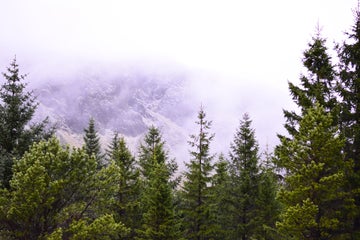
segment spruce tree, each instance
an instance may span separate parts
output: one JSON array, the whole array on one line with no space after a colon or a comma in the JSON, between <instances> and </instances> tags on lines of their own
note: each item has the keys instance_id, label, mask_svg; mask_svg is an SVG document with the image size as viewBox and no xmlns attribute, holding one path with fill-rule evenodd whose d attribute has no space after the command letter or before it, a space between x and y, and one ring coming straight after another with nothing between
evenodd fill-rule
<instances>
[{"instance_id":1,"label":"spruce tree","mask_svg":"<svg viewBox=\"0 0 360 240\"><path fill-rule=\"evenodd\" d=\"M248 114L244 114L243 119L241 120L239 129L237 130L232 144L230 153L232 186L231 200L233 205L233 212L231 216L233 219L233 239L242 239L244 240L254 238L259 231L262 224L260 220L260 208L258 204L260 177L258 145L255 135L255 131L251 127L251 121Z\"/></svg>"},{"instance_id":2,"label":"spruce tree","mask_svg":"<svg viewBox=\"0 0 360 240\"><path fill-rule=\"evenodd\" d=\"M164 146L165 142L162 139L161 133L157 127L151 126L148 131L144 138L144 139L139 148L139 163L141 171L142 177L145 179L149 178L152 169L155 163L163 163L167 160L168 156L167 152L164 150Z\"/></svg>"},{"instance_id":3,"label":"spruce tree","mask_svg":"<svg viewBox=\"0 0 360 240\"><path fill-rule=\"evenodd\" d=\"M97 130L95 128L95 120L91 117L89 121L88 127L83 130L85 134L83 138L84 142L84 146L86 153L90 156L94 156L97 162L99 168L103 165L102 161L104 156L101 152L100 138L99 138Z\"/></svg>"},{"instance_id":4,"label":"spruce tree","mask_svg":"<svg viewBox=\"0 0 360 240\"><path fill-rule=\"evenodd\" d=\"M316 104L314 108L309 108L299 124L299 128L298 133L292 139L284 138L281 139L281 144L277 147L275 152L277 165L286 170L285 180L279 193L279 198L285 208L281 215L281 220L276 224L281 233L285 235L287 239L349 239L349 236L345 233L348 226L347 220L354 210L353 199L352 194L347 191L345 187L347 183L346 175L351 173L351 161L345 160L345 155L342 151L344 140L338 133L338 129L333 126L333 117L321 106Z\"/></svg>"},{"instance_id":5,"label":"spruce tree","mask_svg":"<svg viewBox=\"0 0 360 240\"><path fill-rule=\"evenodd\" d=\"M1 182L4 187L8 188L12 173L13 158L19 158L25 153L34 142L37 142L43 139L47 139L53 134L54 130L53 128L47 128L48 124L47 119L39 123L31 123L33 116L38 105L32 91L26 91L26 84L24 81L26 76L19 73L19 67L15 57L7 69L7 73L2 73L6 81L1 85L0 92L0 172Z\"/></svg>"},{"instance_id":6,"label":"spruce tree","mask_svg":"<svg viewBox=\"0 0 360 240\"><path fill-rule=\"evenodd\" d=\"M336 98L336 94L334 93L335 81L335 73L334 68L331 62L331 58L326 47L326 39L322 38L319 29L317 34L308 45L308 49L303 52L303 65L307 70L307 74L301 75L300 80L300 86L297 86L292 83L289 83L289 89L293 99L302 112L299 114L293 111L284 110L284 115L286 119L285 127L291 136L297 133L298 123L308 108L313 107L316 101L319 103L325 108L327 112L331 112L335 120L336 119L339 111ZM338 122L334 121L334 125Z\"/></svg>"},{"instance_id":7,"label":"spruce tree","mask_svg":"<svg viewBox=\"0 0 360 240\"><path fill-rule=\"evenodd\" d=\"M214 225L213 236L214 239L232 239L231 223L232 223L230 216L232 212L232 205L230 200L231 192L231 179L229 171L229 163L227 159L225 159L224 155L220 154L218 161L214 164L215 172L214 176L212 177L211 190L211 214Z\"/></svg>"},{"instance_id":8,"label":"spruce tree","mask_svg":"<svg viewBox=\"0 0 360 240\"><path fill-rule=\"evenodd\" d=\"M168 159L168 153L165 149L165 143L158 128L151 126L139 148L139 164L141 176L141 201L140 199L142 217L141 226L137 233L137 238L142 239L173 239L169 236L175 235L176 229L175 213L172 189L175 187L177 181L172 179L177 169L176 161ZM154 222L152 222L152 218L155 218ZM158 216L156 215L159 210Z\"/></svg>"},{"instance_id":9,"label":"spruce tree","mask_svg":"<svg viewBox=\"0 0 360 240\"><path fill-rule=\"evenodd\" d=\"M210 200L211 196L210 185L212 180L211 177L211 173L214 169L212 163L213 157L210 153L210 144L213 139L214 135L209 132L212 123L206 119L206 115L203 109L201 108L198 114L198 121L195 121L199 128L198 134L191 135L189 143L192 149L190 153L192 157L189 163L186 163L188 170L184 175L185 179L183 185L183 210L185 229L185 237L188 239L195 239L200 240L209 239L213 236L215 227L212 223L211 214L211 202Z\"/></svg>"},{"instance_id":10,"label":"spruce tree","mask_svg":"<svg viewBox=\"0 0 360 240\"><path fill-rule=\"evenodd\" d=\"M148 131L144 138L144 139L139 148L139 162L141 175L143 180L147 180L153 167L157 163L165 163L172 178L173 177L178 167L174 159L169 159L168 152L164 149L165 143L162 139L161 133L159 129L153 126L151 126ZM179 180L177 178L172 181L175 188Z\"/></svg>"},{"instance_id":11,"label":"spruce tree","mask_svg":"<svg viewBox=\"0 0 360 240\"><path fill-rule=\"evenodd\" d=\"M354 174L350 178L352 191L356 193L356 198L355 198L357 207L356 212L357 215L353 225L353 239L357 239L360 238L360 9L358 8L355 12L355 23L352 27L351 31L347 33L348 41L337 47L339 58L339 73L338 92L341 97L340 129L346 140L344 150L346 154L346 158L354 160Z\"/></svg>"},{"instance_id":12,"label":"spruce tree","mask_svg":"<svg viewBox=\"0 0 360 240\"><path fill-rule=\"evenodd\" d=\"M142 226L138 231L138 236L136 239L148 240L179 239L180 235L179 229L179 225L175 216L175 212L174 205L172 187L170 183L170 177L168 169L164 162L155 162L149 174L149 181L144 190L144 193L142 201L146 207L143 215Z\"/></svg>"},{"instance_id":13,"label":"spruce tree","mask_svg":"<svg viewBox=\"0 0 360 240\"><path fill-rule=\"evenodd\" d=\"M140 196L140 186L139 171L136 166L136 162L135 158L131 153L127 146L124 138L122 137L119 138L117 132L114 136L110 146L109 147L108 156L111 162L112 160L118 166L119 170L119 179L117 180L119 188L118 192L115 193L115 202L114 211L116 214L116 219L121 222L125 224L126 227L130 228L129 236L128 234L125 239L133 239L135 235L135 229L139 228L141 219L139 206Z\"/></svg>"},{"instance_id":14,"label":"spruce tree","mask_svg":"<svg viewBox=\"0 0 360 240\"><path fill-rule=\"evenodd\" d=\"M280 184L273 161L273 156L271 152L270 154L268 148L263 154L265 158L262 161L260 168L260 179L259 190L258 203L260 211L259 213L262 225L262 230L259 232L258 237L260 239L269 240L274 239L272 240L280 239L280 237L277 233L276 228L276 223L278 220L281 209L281 205L277 198L277 194Z\"/></svg>"}]
</instances>

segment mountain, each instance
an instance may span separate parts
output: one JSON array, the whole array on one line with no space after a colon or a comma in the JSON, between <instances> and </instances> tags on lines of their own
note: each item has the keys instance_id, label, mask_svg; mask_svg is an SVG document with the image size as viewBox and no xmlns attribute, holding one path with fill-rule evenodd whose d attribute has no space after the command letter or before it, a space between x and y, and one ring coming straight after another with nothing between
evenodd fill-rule
<instances>
[{"instance_id":1,"label":"mountain","mask_svg":"<svg viewBox=\"0 0 360 240\"><path fill-rule=\"evenodd\" d=\"M172 72L161 73L135 72L128 72L111 75L93 71L89 73L82 73L70 79L64 79L48 78L36 87L36 93L39 104L36 114L36 120L44 119L47 115L51 122L57 125L57 135L63 143L78 146L82 145L83 130L88 124L89 118L93 117L100 135L103 149L107 147L115 131L124 136L133 152L136 153L139 142L149 127L153 125L159 127L167 144L171 156L182 158L188 138L188 134L184 127L184 123L193 115L195 109L191 109L185 92L186 75Z\"/></svg>"}]
</instances>

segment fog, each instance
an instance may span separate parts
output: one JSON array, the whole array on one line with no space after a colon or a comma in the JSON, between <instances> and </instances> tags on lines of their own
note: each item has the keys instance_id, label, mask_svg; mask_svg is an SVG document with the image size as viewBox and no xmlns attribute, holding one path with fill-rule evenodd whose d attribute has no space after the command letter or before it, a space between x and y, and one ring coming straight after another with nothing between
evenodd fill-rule
<instances>
[{"instance_id":1,"label":"fog","mask_svg":"<svg viewBox=\"0 0 360 240\"><path fill-rule=\"evenodd\" d=\"M344 40L344 31L350 29L353 21L352 9L357 6L357 0L316 0L292 1L280 0L268 1L264 0L252 1L121 1L113 0L107 1L33 0L13 0L0 2L0 65L2 72L16 54L22 73L29 73L27 79L34 88L50 81L58 81L64 84L81 84L73 79L81 79L82 74L101 76L101 79L108 79L132 72L139 72L151 74L185 76L187 100L194 110L191 117L184 124L189 132L193 131L197 111L202 104L213 123L212 131L216 133L215 141L216 151L226 151L242 116L246 112L250 114L259 141L262 148L268 143L272 148L277 142L276 133L284 133L282 109L294 109L287 88L287 81L297 82L303 69L301 63L302 53L319 25L322 29L322 35L328 39L329 48L333 49L334 43Z\"/></svg>"}]
</instances>

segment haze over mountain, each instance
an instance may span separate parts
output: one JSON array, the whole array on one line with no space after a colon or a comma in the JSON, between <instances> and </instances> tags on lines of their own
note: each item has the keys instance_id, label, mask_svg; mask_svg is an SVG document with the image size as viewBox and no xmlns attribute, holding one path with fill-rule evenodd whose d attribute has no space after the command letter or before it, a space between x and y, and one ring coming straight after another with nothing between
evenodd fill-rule
<instances>
[{"instance_id":1,"label":"haze over mountain","mask_svg":"<svg viewBox=\"0 0 360 240\"><path fill-rule=\"evenodd\" d=\"M212 149L213 153L227 152L240 118L247 111L253 119L260 144L263 149L267 143L272 147L277 142L276 133L281 131L282 115L281 110L287 97L286 80L283 88L272 91L267 91L273 87L268 85L258 86L250 81L234 81L234 85L229 85L227 81L223 81L224 77L212 73L199 70L190 70L175 64L138 64L92 64L76 68L65 68L65 72L51 70L55 66L46 66L45 71L33 67L26 79L30 83L29 88L34 88L40 104L35 117L39 120L47 116L58 126L58 135L63 142L76 146L82 146L83 129L87 126L90 117L94 118L105 150L113 135L114 131L118 132L125 137L134 154L137 154L137 146L149 127L153 125L160 128L171 156L176 158L180 165L185 161L189 161L189 147L187 143L190 134L196 131L194 122L199 108L203 106L208 115L208 119L213 121L212 131L216 134ZM265 106L270 102L277 107L276 111ZM275 119L278 124L268 124Z\"/></svg>"},{"instance_id":2,"label":"haze over mountain","mask_svg":"<svg viewBox=\"0 0 360 240\"><path fill-rule=\"evenodd\" d=\"M287 81L297 83L301 70L301 55L319 24L324 37L328 38L329 49L333 48L332 41L339 42L352 22L351 10L356 4L356 0L340 1L301 1L295 3L283 0L243 2L237 1L221 2L213 1L106 1L36 1L14 0L1 3L0 25L3 33L0 39L0 67L2 72L16 53L22 73L28 73L29 88L36 89L40 102L39 117L49 115L59 126L63 138L74 144L80 144L82 131L91 115L95 118L105 143L114 129L128 137L131 146L135 146L147 127L152 124L161 128L165 139L172 147L176 143L183 148L170 153L188 160L187 142L189 133L194 132L197 111L202 104L208 115L208 119L213 121L212 131L216 134L211 151L226 153L242 115L247 111L252 119L261 148L268 144L272 147L277 143L276 133L283 133L282 109L294 109L287 87Z\"/></svg>"},{"instance_id":3,"label":"haze over mountain","mask_svg":"<svg viewBox=\"0 0 360 240\"><path fill-rule=\"evenodd\" d=\"M37 118L40 119L49 116L50 120L57 125L59 137L65 142L77 146L82 144L83 129L87 126L88 122L91 117L95 119L97 128L101 136L105 148L115 131L125 136L134 150L140 138L151 125L157 126L163 131L164 135L170 146L176 146L181 138L186 138L182 124L186 121L191 112L190 107L185 100L185 89L186 76L178 73L146 73L139 71L128 70L110 74L102 69L83 69L73 75L62 79L54 77L46 77L48 81L41 81L36 87L36 93L40 103L37 113Z\"/></svg>"}]
</instances>

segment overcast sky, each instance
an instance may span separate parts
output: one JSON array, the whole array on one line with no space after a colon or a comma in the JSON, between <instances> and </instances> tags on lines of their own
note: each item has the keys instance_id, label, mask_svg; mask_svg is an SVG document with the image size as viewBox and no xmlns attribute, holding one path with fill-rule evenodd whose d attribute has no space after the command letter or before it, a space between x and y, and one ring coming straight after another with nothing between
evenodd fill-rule
<instances>
[{"instance_id":1,"label":"overcast sky","mask_svg":"<svg viewBox=\"0 0 360 240\"><path fill-rule=\"evenodd\" d=\"M155 66L177 65L192 72L193 78L191 89L199 95L198 104L203 103L214 120L215 130L220 131L225 128L223 136L228 136L238 124L241 114L248 111L253 118L261 143L271 142L276 138L275 133L280 132L283 122L282 109L291 106L287 86L287 81L297 82L302 71L301 60L303 52L314 33L318 24L322 29L322 35L328 39L330 49L334 41L338 42L344 39L344 31L349 30L353 23L352 9L356 8L357 0L276 0L238 1L184 0L179 1L163 0L130 1L110 0L10 0L0 0L0 64L2 72L16 53L19 64L26 66L24 72L39 71L46 66L47 71L70 72L78 65L94 61L108 63L131 62L142 62Z\"/></svg>"}]
</instances>

